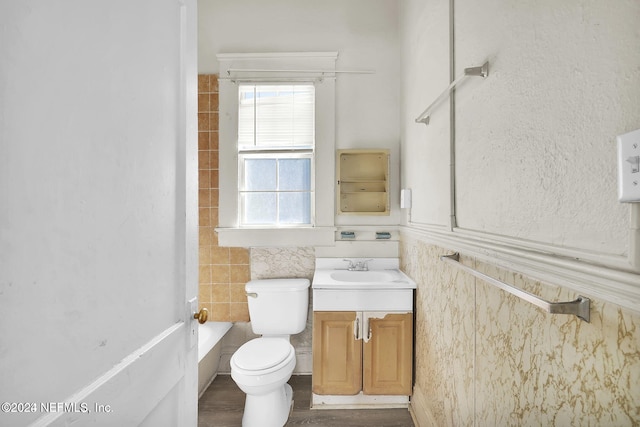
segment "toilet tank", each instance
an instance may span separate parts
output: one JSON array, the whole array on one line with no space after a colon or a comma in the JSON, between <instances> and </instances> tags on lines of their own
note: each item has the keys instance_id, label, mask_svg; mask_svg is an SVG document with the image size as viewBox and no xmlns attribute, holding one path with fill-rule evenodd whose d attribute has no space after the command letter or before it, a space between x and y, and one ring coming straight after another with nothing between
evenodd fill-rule
<instances>
[{"instance_id":1,"label":"toilet tank","mask_svg":"<svg viewBox=\"0 0 640 427\"><path fill-rule=\"evenodd\" d=\"M309 300L309 289L310 283L308 279L265 279L263 280L252 280L245 285L247 296L249 313L253 332L262 335L291 335L300 333L306 328Z\"/></svg>"}]
</instances>

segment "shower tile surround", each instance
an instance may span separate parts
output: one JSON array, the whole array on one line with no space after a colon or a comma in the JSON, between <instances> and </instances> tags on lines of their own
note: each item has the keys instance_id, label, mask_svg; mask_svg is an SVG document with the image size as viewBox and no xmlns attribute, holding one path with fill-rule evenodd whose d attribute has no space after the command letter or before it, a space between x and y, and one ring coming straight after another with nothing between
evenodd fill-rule
<instances>
[{"instance_id":1,"label":"shower tile surround","mask_svg":"<svg viewBox=\"0 0 640 427\"><path fill-rule=\"evenodd\" d=\"M245 283L250 279L248 249L220 247L214 230L218 223L218 193L219 189L218 158L218 80L216 75L198 75L198 153L199 175L199 306L209 309L209 320L214 321L238 321L245 322L249 320L248 310L244 288Z\"/></svg>"},{"instance_id":2,"label":"shower tile surround","mask_svg":"<svg viewBox=\"0 0 640 427\"><path fill-rule=\"evenodd\" d=\"M640 421L640 317L612 304L592 301L591 324L572 316L550 315L532 305L440 261L438 256L452 252L403 235L401 245L401 268L418 283L416 306L416 382L411 403L421 425L638 425ZM463 256L461 262L487 274L553 301L574 299L576 295L572 292L508 272Z\"/></svg>"}]
</instances>

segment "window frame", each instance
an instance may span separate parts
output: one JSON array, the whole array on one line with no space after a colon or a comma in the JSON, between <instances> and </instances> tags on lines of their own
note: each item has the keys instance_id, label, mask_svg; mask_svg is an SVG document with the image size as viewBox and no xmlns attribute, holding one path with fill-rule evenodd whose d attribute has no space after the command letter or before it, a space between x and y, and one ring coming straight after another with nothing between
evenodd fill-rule
<instances>
[{"instance_id":1,"label":"window frame","mask_svg":"<svg viewBox=\"0 0 640 427\"><path fill-rule=\"evenodd\" d=\"M336 52L304 53L246 54L217 54L220 65L219 92L219 203L217 234L219 246L235 247L306 246L333 246L335 242L335 158L335 74L300 72L300 70L335 70ZM314 222L308 226L295 226L291 227L271 226L241 225L239 221L239 185L240 175L238 145L238 83L268 83L280 83L305 82L315 84L315 137L312 179L316 185L312 200ZM254 73L256 69L267 70L299 70L294 71L265 73ZM232 73L226 70L237 70Z\"/></svg>"}]
</instances>

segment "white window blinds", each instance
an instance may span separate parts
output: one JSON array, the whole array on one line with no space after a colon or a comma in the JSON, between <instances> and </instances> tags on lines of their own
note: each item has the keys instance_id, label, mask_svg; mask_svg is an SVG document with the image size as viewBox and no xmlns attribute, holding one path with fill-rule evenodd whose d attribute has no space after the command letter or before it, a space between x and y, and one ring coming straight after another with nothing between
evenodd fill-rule
<instances>
[{"instance_id":1,"label":"white window blinds","mask_svg":"<svg viewBox=\"0 0 640 427\"><path fill-rule=\"evenodd\" d=\"M314 145L315 91L313 84L288 84L284 85L270 84L241 84L239 88L238 145L239 151L279 149L312 149Z\"/></svg>"}]
</instances>

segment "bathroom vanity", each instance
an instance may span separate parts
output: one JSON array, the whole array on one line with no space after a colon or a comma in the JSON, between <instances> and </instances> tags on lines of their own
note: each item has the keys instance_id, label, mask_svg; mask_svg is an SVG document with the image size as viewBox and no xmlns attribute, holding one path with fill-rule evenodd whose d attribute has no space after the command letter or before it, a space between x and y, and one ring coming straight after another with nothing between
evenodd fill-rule
<instances>
[{"instance_id":1,"label":"bathroom vanity","mask_svg":"<svg viewBox=\"0 0 640 427\"><path fill-rule=\"evenodd\" d=\"M408 405L412 384L413 327L413 295L416 285L411 279L399 270L398 258L381 258L346 261L338 258L317 258L313 284L313 367L312 378L313 388L312 407L326 406L351 408L358 407L400 407Z\"/></svg>"}]
</instances>

